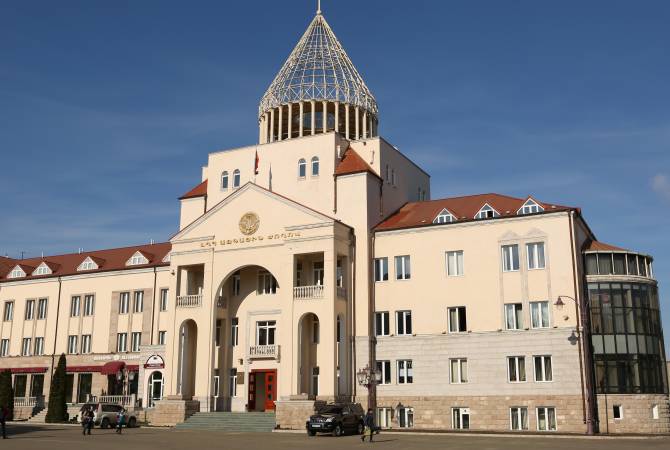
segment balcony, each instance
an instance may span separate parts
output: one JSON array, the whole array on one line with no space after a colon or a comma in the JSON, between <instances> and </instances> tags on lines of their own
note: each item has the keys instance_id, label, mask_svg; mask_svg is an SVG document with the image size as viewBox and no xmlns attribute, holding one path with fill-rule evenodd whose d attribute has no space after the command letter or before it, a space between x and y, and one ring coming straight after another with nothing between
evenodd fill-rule
<instances>
[{"instance_id":1,"label":"balcony","mask_svg":"<svg viewBox=\"0 0 670 450\"><path fill-rule=\"evenodd\" d=\"M279 359L280 353L280 345L257 345L249 347L249 359Z\"/></svg>"},{"instance_id":2,"label":"balcony","mask_svg":"<svg viewBox=\"0 0 670 450\"><path fill-rule=\"evenodd\" d=\"M14 407L44 407L44 396L34 396L32 397L14 397Z\"/></svg>"},{"instance_id":3,"label":"balcony","mask_svg":"<svg viewBox=\"0 0 670 450\"><path fill-rule=\"evenodd\" d=\"M187 308L200 307L202 304L202 294L198 294L194 295L190 295L178 296L176 299L176 306L179 308Z\"/></svg>"},{"instance_id":4,"label":"balcony","mask_svg":"<svg viewBox=\"0 0 670 450\"><path fill-rule=\"evenodd\" d=\"M323 298L324 294L324 285L313 285L311 286L302 286L294 287L294 299L318 299Z\"/></svg>"}]
</instances>

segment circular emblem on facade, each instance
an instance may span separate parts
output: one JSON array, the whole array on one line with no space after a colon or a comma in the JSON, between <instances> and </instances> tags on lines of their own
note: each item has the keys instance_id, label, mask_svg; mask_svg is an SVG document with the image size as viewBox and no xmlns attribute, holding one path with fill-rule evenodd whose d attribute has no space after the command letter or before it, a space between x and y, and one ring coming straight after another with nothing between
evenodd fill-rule
<instances>
[{"instance_id":1,"label":"circular emblem on facade","mask_svg":"<svg viewBox=\"0 0 670 450\"><path fill-rule=\"evenodd\" d=\"M259 221L258 215L252 212L248 212L242 216L239 222L239 228L241 232L245 235L251 235L255 233L258 229L260 224L260 219Z\"/></svg>"}]
</instances>

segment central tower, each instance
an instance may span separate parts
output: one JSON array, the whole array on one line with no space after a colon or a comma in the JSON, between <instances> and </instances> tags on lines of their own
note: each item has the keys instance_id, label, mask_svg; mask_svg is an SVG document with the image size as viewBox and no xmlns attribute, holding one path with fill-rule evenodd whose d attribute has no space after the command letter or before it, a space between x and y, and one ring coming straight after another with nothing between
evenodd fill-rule
<instances>
[{"instance_id":1,"label":"central tower","mask_svg":"<svg viewBox=\"0 0 670 450\"><path fill-rule=\"evenodd\" d=\"M259 106L259 140L261 144L334 131L342 133L347 139L356 140L377 136L378 112L376 101L328 24L319 9L316 15L263 96Z\"/></svg>"}]
</instances>

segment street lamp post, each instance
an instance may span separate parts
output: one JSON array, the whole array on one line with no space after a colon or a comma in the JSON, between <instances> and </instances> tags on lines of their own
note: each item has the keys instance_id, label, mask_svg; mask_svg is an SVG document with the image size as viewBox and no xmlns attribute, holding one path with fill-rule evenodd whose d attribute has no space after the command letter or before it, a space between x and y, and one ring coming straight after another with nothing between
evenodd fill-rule
<instances>
[{"instance_id":1,"label":"street lamp post","mask_svg":"<svg viewBox=\"0 0 670 450\"><path fill-rule=\"evenodd\" d=\"M368 409L374 408L375 398L374 398L376 394L375 389L376 385L381 381L381 373L367 365L365 367L359 370L356 374L357 380L359 385L365 387L368 391Z\"/></svg>"},{"instance_id":2,"label":"street lamp post","mask_svg":"<svg viewBox=\"0 0 670 450\"><path fill-rule=\"evenodd\" d=\"M590 335L588 311L583 301L579 302L573 297L563 295L559 295L554 305L560 310L566 305L562 299L565 298L574 301L577 315L577 337L583 357L584 373L584 388L586 391L586 415L585 419L587 435L594 435L596 431L595 404L595 397L593 387L593 366L592 349L590 343Z\"/></svg>"}]
</instances>

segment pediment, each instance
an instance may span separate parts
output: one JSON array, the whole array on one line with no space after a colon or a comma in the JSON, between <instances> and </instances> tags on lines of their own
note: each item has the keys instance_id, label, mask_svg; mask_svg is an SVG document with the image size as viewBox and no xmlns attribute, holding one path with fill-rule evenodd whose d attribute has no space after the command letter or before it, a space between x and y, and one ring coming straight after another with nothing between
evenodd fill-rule
<instances>
[{"instance_id":1,"label":"pediment","mask_svg":"<svg viewBox=\"0 0 670 450\"><path fill-rule=\"evenodd\" d=\"M520 237L517 233L510 231L508 231L503 234L503 235L499 237L499 240L502 241L515 240L520 238Z\"/></svg>"},{"instance_id":2,"label":"pediment","mask_svg":"<svg viewBox=\"0 0 670 450\"><path fill-rule=\"evenodd\" d=\"M295 227L308 226L336 222L332 218L290 199L251 183L247 183L232 193L170 239L171 243L204 239L230 239L251 236L273 235Z\"/></svg>"}]
</instances>

